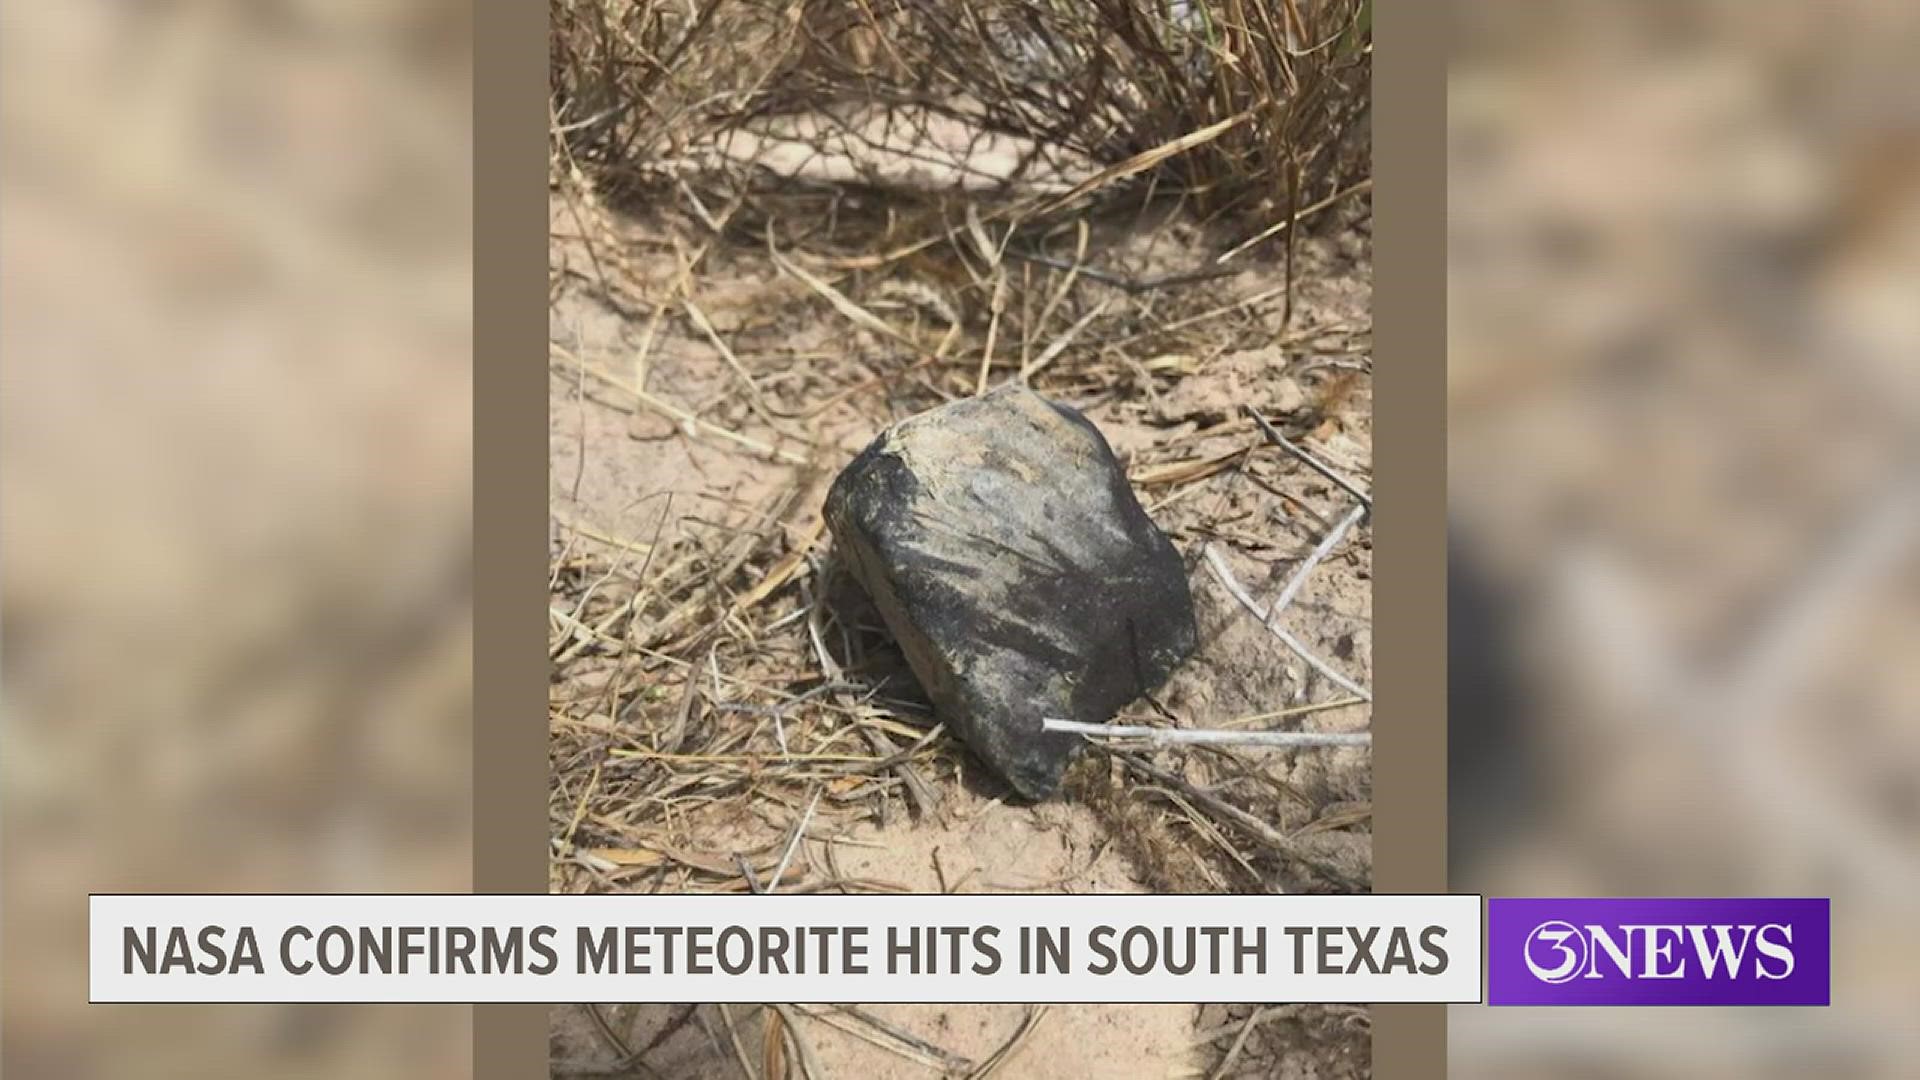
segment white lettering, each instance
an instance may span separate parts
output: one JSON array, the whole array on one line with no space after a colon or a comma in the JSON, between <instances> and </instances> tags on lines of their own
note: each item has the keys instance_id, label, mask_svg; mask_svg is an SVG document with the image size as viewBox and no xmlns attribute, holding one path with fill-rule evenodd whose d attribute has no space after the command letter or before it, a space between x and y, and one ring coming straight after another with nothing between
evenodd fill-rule
<instances>
[{"instance_id":1,"label":"white lettering","mask_svg":"<svg viewBox=\"0 0 1920 1080\"><path fill-rule=\"evenodd\" d=\"M1755 966L1757 976L1762 979L1781 980L1788 978L1794 970L1795 960L1791 947L1792 937L1792 928L1786 925L1771 923L1760 926L1755 936L1754 947L1764 957L1779 961L1783 965L1775 972L1770 972L1763 960L1757 958Z\"/></svg>"},{"instance_id":2,"label":"white lettering","mask_svg":"<svg viewBox=\"0 0 1920 1080\"><path fill-rule=\"evenodd\" d=\"M1639 930L1644 954L1641 977L1651 979L1684 977L1686 973L1684 959L1675 959L1675 947L1681 939L1681 927L1670 925L1645 925L1641 926L1624 926L1630 935ZM1663 970L1660 966L1662 962L1673 962L1673 967Z\"/></svg>"},{"instance_id":3,"label":"white lettering","mask_svg":"<svg viewBox=\"0 0 1920 1080\"><path fill-rule=\"evenodd\" d=\"M1631 963L1632 935L1629 929L1627 942L1624 947L1615 941L1603 926L1589 924L1584 928L1590 944L1587 969L1583 976L1590 979L1603 977L1596 969L1599 954L1604 950L1612 960L1618 974L1631 977L1632 967Z\"/></svg>"},{"instance_id":4,"label":"white lettering","mask_svg":"<svg viewBox=\"0 0 1920 1080\"><path fill-rule=\"evenodd\" d=\"M1688 928L1693 942L1695 954L1702 966L1705 977L1714 978L1723 962L1729 979L1739 976L1745 953L1753 937L1753 927L1724 925L1703 926L1695 925ZM1710 930L1714 936L1714 942L1710 945L1707 937ZM1736 945L1735 930L1740 931Z\"/></svg>"}]
</instances>

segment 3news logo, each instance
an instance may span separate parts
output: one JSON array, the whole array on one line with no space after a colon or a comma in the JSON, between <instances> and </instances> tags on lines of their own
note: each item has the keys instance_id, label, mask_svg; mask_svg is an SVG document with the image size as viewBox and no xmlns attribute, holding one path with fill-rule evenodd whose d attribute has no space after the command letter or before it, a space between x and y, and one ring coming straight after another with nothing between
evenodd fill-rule
<instances>
[{"instance_id":1,"label":"3news logo","mask_svg":"<svg viewBox=\"0 0 1920 1080\"><path fill-rule=\"evenodd\" d=\"M1787 923L1739 924L1667 924L1576 927L1558 919L1538 924L1527 939L1523 957L1531 974L1545 983L1560 984L1575 978L1687 978L1693 964L1702 978L1740 979L1747 967L1756 979L1783 980L1790 977L1796 963L1792 948L1793 927Z\"/></svg>"},{"instance_id":2,"label":"3news logo","mask_svg":"<svg viewBox=\"0 0 1920 1080\"><path fill-rule=\"evenodd\" d=\"M1500 1005L1828 1005L1830 996L1830 902L1825 899L1613 899L1501 898L1488 901L1488 1003Z\"/></svg>"}]
</instances>

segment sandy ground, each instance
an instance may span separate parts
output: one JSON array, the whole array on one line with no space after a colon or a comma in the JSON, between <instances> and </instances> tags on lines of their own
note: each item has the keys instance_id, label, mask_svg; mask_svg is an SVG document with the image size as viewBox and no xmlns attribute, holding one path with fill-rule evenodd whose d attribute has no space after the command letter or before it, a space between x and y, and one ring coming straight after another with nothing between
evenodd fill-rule
<instances>
[{"instance_id":1,"label":"sandy ground","mask_svg":"<svg viewBox=\"0 0 1920 1080\"><path fill-rule=\"evenodd\" d=\"M1256 333L1201 355L1161 355L1120 385L1098 385L1073 371L1035 388L1081 407L1114 444L1145 505L1187 560L1201 631L1201 649L1157 696L1160 707L1193 726L1254 717L1339 695L1238 606L1206 568L1201 549L1214 546L1253 595L1270 598L1349 504L1343 493L1269 449L1236 410L1244 401L1279 419L1330 463L1363 482L1370 467L1370 271L1363 239L1349 231L1302 242L1293 327L1285 338ZM647 391L751 437L794 447L743 402L734 371L709 338L685 319L650 320L577 288L561 288L552 312L551 477L556 540L573 529L574 551L593 547L578 526L601 538L647 538L688 519L735 520L798 486L814 512L832 473L889 422L938 402L943 382L854 396L807 421L815 466L774 463L713 438L692 438L579 365L645 378ZM1012 805L969 759L932 769L941 821L889 811L822 812L801 844L796 866L912 892L1239 892L1330 887L1270 853L1247 853L1139 800L1120 767L1095 758L1077 765L1063 798L1038 806ZM877 348L870 334L800 301L762 253L713 253L698 291L702 314L774 401L808 400L859 380L840 366ZM1208 1076L1255 1007L1057 1006L1041 1015L998 1075L1039 1078ZM1370 756L1362 749L1266 755L1236 775L1210 775L1217 791L1260 791L1264 816L1302 849L1360 883L1370 879ZM868 1013L937 1047L951 1060L917 1060L861 1022L836 1013L802 1022L828 1076L895 1077L959 1074L988 1059L1027 1024L1029 1006L870 1006ZM1291 609L1286 625L1329 663L1363 684L1371 682L1370 533L1362 526L1317 570ZM1367 1074L1368 1036L1364 1009L1288 1008L1263 1014L1229 1075L1341 1077ZM744 1071L719 1009L654 1006L606 1010L609 1023L636 1050L659 1076L714 1076ZM771 800L751 814L697 816L681 824L680 840L713 851L774 852L791 826L792 811ZM610 1046L581 1008L555 1009L552 1036L556 1076L605 1070ZM1126 251L1140 267L1199 260L1198 235L1164 230L1156 250ZM1264 260L1212 290L1222 298L1252 295L1281 281L1278 264ZM761 1068L763 1012L735 1006L730 1017L753 1070ZM1354 705L1299 717L1306 730L1366 730L1368 709ZM556 695L600 683L610 670L587 659L557 672ZM608 880L639 892L673 885L624 869ZM645 222L626 222L628 250L644 253L652 238ZM555 264L587 266L579 245L556 239ZM568 233L567 211L555 202L555 235Z\"/></svg>"},{"instance_id":2,"label":"sandy ground","mask_svg":"<svg viewBox=\"0 0 1920 1080\"><path fill-rule=\"evenodd\" d=\"M947 805L953 820L945 828L904 823L885 829L864 824L831 841L838 866L850 876L883 878L922 893L951 891L1081 893L1129 893L1150 891L1133 873L1096 814L1086 807L1060 803L1021 809L959 789ZM1185 1075L1191 1065L1197 1008L1182 1006L1062 1006L1050 1008L1006 1069L1007 1076L1162 1077ZM872 1005L866 1011L976 1064L985 1060L1023 1026L1028 1006ZM939 1076L939 1072L827 1024L810 1024L807 1034L829 1076ZM714 1006L701 1009L719 1034L718 1044L692 1022L647 1060L666 1076L726 1075L739 1071ZM576 1009L556 1012L556 1049L593 1044L593 1027ZM637 1010L632 1022L642 1045L683 1010L675 1006ZM749 1044L758 1064L760 1020L756 1009L734 1008L736 1022L753 1035Z\"/></svg>"}]
</instances>

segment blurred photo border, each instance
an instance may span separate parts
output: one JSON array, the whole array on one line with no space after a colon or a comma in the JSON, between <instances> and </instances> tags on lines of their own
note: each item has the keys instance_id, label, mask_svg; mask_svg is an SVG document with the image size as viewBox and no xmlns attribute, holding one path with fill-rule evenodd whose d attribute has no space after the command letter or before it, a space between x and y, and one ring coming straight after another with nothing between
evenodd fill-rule
<instances>
[{"instance_id":1,"label":"blurred photo border","mask_svg":"<svg viewBox=\"0 0 1920 1080\"><path fill-rule=\"evenodd\" d=\"M1375 493L1379 495L1374 570L1376 705L1374 731L1375 888L1383 892L1447 889L1446 463L1446 43L1452 4L1379 4L1374 16L1377 57L1373 83L1375 354L1388 360L1375 368ZM1384 1079L1446 1075L1447 1010L1418 1005L1389 1005L1372 1010L1373 1074Z\"/></svg>"},{"instance_id":2,"label":"blurred photo border","mask_svg":"<svg viewBox=\"0 0 1920 1080\"><path fill-rule=\"evenodd\" d=\"M474 6L474 490L474 592L473 887L476 894L547 891L547 730L544 721L548 679L543 620L530 616L546 606L547 484L546 369L547 311L548 8L543 4L482 4ZM473 1075L478 1080L546 1076L549 1066L546 1005L480 1005L473 1008Z\"/></svg>"}]
</instances>

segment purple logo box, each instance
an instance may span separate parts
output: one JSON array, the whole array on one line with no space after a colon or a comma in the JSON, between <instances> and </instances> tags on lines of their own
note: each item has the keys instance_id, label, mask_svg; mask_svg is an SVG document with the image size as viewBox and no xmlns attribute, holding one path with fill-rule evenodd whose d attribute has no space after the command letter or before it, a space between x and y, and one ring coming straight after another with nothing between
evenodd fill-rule
<instances>
[{"instance_id":1,"label":"purple logo box","mask_svg":"<svg viewBox=\"0 0 1920 1080\"><path fill-rule=\"evenodd\" d=\"M1830 1004L1830 901L1824 898L1764 899L1603 899L1497 898L1488 900L1488 1005L1660 1005L1825 1006Z\"/></svg>"}]
</instances>

